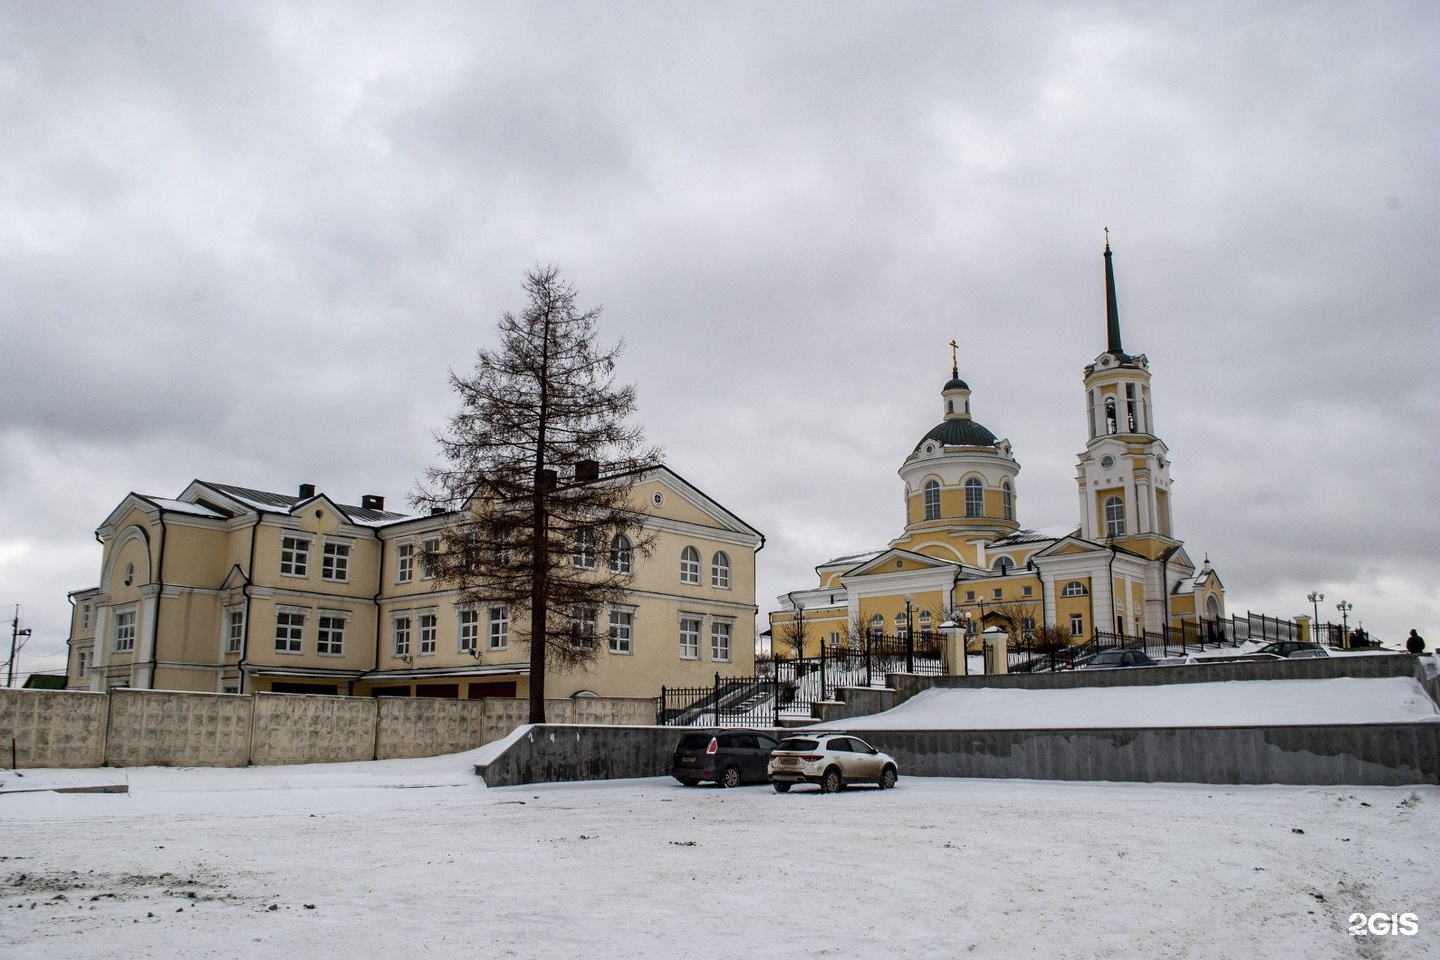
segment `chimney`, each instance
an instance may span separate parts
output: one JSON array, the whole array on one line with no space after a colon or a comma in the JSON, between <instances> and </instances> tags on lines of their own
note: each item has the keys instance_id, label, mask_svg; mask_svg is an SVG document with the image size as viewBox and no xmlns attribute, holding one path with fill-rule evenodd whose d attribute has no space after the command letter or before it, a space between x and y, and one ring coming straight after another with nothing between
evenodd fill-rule
<instances>
[{"instance_id":1,"label":"chimney","mask_svg":"<svg viewBox=\"0 0 1440 960\"><path fill-rule=\"evenodd\" d=\"M316 493L316 488L314 484L310 483L301 483L299 486L298 495L300 499L308 499L314 497Z\"/></svg>"},{"instance_id":2,"label":"chimney","mask_svg":"<svg viewBox=\"0 0 1440 960\"><path fill-rule=\"evenodd\" d=\"M361 505L362 509L378 511L383 511L385 502L384 497L379 495L369 494L364 494L361 499Z\"/></svg>"},{"instance_id":3,"label":"chimney","mask_svg":"<svg viewBox=\"0 0 1440 960\"><path fill-rule=\"evenodd\" d=\"M597 460L581 460L576 463L575 470L575 482L580 483L594 482L600 478L600 466Z\"/></svg>"}]
</instances>

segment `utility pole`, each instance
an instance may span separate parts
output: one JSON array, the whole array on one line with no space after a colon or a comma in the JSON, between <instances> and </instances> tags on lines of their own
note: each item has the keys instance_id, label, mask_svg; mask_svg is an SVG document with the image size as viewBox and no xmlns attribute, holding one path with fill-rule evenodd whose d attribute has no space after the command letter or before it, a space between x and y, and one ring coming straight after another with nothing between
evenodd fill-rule
<instances>
[{"instance_id":1,"label":"utility pole","mask_svg":"<svg viewBox=\"0 0 1440 960\"><path fill-rule=\"evenodd\" d=\"M10 655L7 667L7 674L6 687L14 687L14 680L19 638L30 636L33 631L29 628L19 629L19 621L20 607L17 603L12 621L12 637L10 649Z\"/></svg>"}]
</instances>

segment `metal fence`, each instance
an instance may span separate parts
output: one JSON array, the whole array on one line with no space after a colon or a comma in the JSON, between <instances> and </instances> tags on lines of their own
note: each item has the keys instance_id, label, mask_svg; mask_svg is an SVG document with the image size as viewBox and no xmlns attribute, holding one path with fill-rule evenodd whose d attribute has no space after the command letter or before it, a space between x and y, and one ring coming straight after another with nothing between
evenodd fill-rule
<instances>
[{"instance_id":1,"label":"metal fence","mask_svg":"<svg viewBox=\"0 0 1440 960\"><path fill-rule=\"evenodd\" d=\"M938 637L920 636L912 644L895 637L876 637L857 649L845 647L822 648L819 656L807 658L757 657L755 676L725 677L718 673L709 687L663 687L657 702L657 723L664 725L699 726L779 726L783 718L806 719L813 717L813 704L833 698L836 689L843 686L885 686L890 673L938 675L944 672Z\"/></svg>"}]
</instances>

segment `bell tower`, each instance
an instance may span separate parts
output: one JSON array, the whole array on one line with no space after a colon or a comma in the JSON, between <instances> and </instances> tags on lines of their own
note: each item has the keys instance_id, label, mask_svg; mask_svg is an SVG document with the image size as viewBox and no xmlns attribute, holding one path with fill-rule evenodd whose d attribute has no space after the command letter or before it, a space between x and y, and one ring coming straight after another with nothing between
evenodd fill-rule
<instances>
[{"instance_id":1,"label":"bell tower","mask_svg":"<svg viewBox=\"0 0 1440 960\"><path fill-rule=\"evenodd\" d=\"M1148 361L1144 354L1127 354L1122 343L1112 255L1107 228L1104 255L1107 348L1084 371L1088 440L1077 466L1082 537L1090 540L1114 544L1153 559L1180 543L1172 534L1168 448L1155 434Z\"/></svg>"}]
</instances>

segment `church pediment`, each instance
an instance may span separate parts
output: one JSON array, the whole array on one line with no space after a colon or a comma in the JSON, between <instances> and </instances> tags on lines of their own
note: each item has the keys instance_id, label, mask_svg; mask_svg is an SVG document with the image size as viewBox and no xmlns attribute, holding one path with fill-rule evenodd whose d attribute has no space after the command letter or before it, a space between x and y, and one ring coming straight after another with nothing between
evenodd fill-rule
<instances>
[{"instance_id":1,"label":"church pediment","mask_svg":"<svg viewBox=\"0 0 1440 960\"><path fill-rule=\"evenodd\" d=\"M963 565L954 561L948 561L905 550L892 548L884 551L848 571L843 575L843 579L848 580L858 577L931 570L941 570L952 571Z\"/></svg>"}]
</instances>

